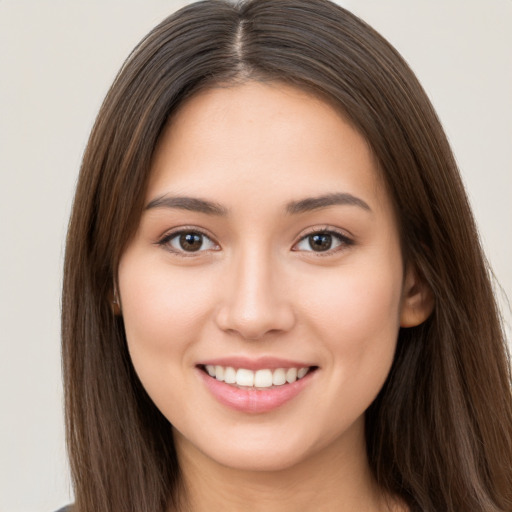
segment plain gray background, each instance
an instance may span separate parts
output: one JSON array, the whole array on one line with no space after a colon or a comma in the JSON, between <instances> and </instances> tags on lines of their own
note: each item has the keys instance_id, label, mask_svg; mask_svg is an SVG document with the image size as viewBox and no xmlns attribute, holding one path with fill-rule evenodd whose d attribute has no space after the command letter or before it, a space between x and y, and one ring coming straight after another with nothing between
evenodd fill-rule
<instances>
[{"instance_id":1,"label":"plain gray background","mask_svg":"<svg viewBox=\"0 0 512 512\"><path fill-rule=\"evenodd\" d=\"M103 98L120 65L136 43L155 24L187 1L169 0L100 0L81 2L50 0L0 0L0 226L2 247L0 257L0 512L52 511L72 500L65 456L59 345L59 310L63 245L75 181L88 134ZM488 257L506 294L512 295L512 0L348 0L340 2L375 27L397 47L414 69L431 98L446 129L466 183Z\"/></svg>"}]
</instances>

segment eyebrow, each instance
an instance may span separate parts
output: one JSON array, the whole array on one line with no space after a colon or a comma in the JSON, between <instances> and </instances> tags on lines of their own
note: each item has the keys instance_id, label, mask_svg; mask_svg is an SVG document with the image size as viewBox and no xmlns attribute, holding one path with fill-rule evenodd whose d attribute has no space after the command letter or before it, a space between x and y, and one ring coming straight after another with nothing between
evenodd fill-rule
<instances>
[{"instance_id":1,"label":"eyebrow","mask_svg":"<svg viewBox=\"0 0 512 512\"><path fill-rule=\"evenodd\" d=\"M287 203L285 209L288 214L299 214L336 205L346 205L359 207L371 213L371 209L365 201L349 193L332 193L315 197L311 197ZM209 215L224 216L228 215L228 209L218 203L211 201L194 197L180 196L170 196L164 195L151 200L145 207L146 210L157 208L165 208L180 209L202 213Z\"/></svg>"},{"instance_id":2,"label":"eyebrow","mask_svg":"<svg viewBox=\"0 0 512 512\"><path fill-rule=\"evenodd\" d=\"M363 200L349 193L332 193L315 197L307 198L297 201L293 201L287 204L286 209L287 213L292 214L298 214L337 205L345 205L356 206L370 212L372 211L368 204Z\"/></svg>"},{"instance_id":3,"label":"eyebrow","mask_svg":"<svg viewBox=\"0 0 512 512\"><path fill-rule=\"evenodd\" d=\"M145 209L148 210L162 207L180 209L202 213L210 215L222 216L226 216L228 212L226 208L219 204L214 202L198 198L182 196L161 196L150 201L147 205Z\"/></svg>"}]
</instances>

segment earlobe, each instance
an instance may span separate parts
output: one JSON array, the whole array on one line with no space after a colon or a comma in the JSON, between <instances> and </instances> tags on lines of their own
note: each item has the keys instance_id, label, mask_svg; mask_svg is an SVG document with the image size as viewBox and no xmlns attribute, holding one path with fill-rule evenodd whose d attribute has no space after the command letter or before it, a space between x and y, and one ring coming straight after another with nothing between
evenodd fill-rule
<instances>
[{"instance_id":1,"label":"earlobe","mask_svg":"<svg viewBox=\"0 0 512 512\"><path fill-rule=\"evenodd\" d=\"M429 286L419 274L415 267L409 266L406 271L404 282L402 297L402 301L400 317L400 327L414 327L419 325L425 321L433 311L434 305L434 296Z\"/></svg>"}]
</instances>

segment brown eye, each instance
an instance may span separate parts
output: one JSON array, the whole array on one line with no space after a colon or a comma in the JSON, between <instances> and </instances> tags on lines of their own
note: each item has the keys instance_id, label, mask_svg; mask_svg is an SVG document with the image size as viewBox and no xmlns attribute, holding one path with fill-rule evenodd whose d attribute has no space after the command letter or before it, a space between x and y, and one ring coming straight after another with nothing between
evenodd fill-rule
<instances>
[{"instance_id":1,"label":"brown eye","mask_svg":"<svg viewBox=\"0 0 512 512\"><path fill-rule=\"evenodd\" d=\"M194 252L200 250L203 244L203 235L196 233L187 233L179 236L179 244L182 249L188 252Z\"/></svg>"},{"instance_id":2,"label":"brown eye","mask_svg":"<svg viewBox=\"0 0 512 512\"><path fill-rule=\"evenodd\" d=\"M321 253L335 252L340 249L353 245L353 240L342 234L334 231L317 231L304 237L295 245L293 250L297 251Z\"/></svg>"},{"instance_id":3,"label":"brown eye","mask_svg":"<svg viewBox=\"0 0 512 512\"><path fill-rule=\"evenodd\" d=\"M175 253L197 253L209 250L218 250L218 246L207 236L199 232L193 231L182 231L172 233L166 236L159 244L166 247L171 251Z\"/></svg>"},{"instance_id":4,"label":"brown eye","mask_svg":"<svg viewBox=\"0 0 512 512\"><path fill-rule=\"evenodd\" d=\"M321 252L329 250L332 246L332 235L326 233L324 234L316 234L308 236L308 241L310 246L312 250L317 252Z\"/></svg>"}]
</instances>

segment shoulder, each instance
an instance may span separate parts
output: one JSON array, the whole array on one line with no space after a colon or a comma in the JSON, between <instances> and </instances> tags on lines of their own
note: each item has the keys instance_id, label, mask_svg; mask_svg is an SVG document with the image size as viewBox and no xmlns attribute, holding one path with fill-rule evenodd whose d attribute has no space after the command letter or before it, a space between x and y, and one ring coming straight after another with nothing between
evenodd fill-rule
<instances>
[{"instance_id":1,"label":"shoulder","mask_svg":"<svg viewBox=\"0 0 512 512\"><path fill-rule=\"evenodd\" d=\"M67 506L62 508L56 511L57 512L70 512L72 511L72 507L69 505Z\"/></svg>"}]
</instances>

